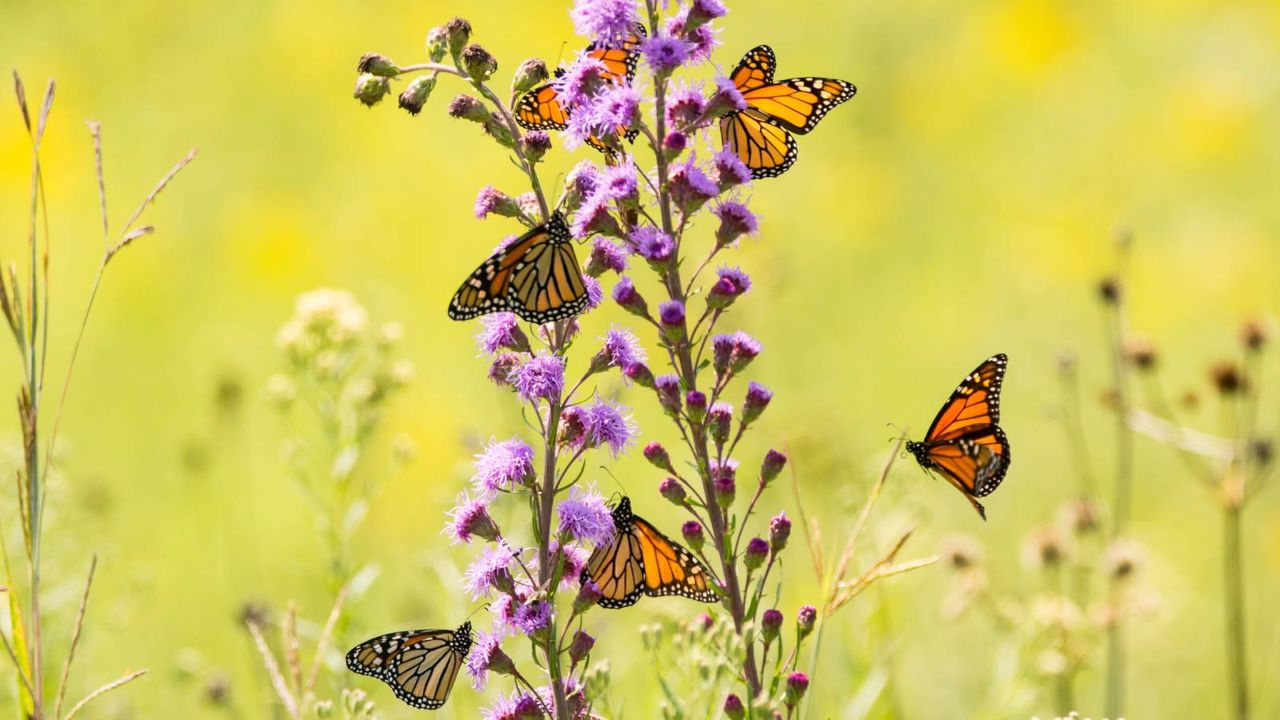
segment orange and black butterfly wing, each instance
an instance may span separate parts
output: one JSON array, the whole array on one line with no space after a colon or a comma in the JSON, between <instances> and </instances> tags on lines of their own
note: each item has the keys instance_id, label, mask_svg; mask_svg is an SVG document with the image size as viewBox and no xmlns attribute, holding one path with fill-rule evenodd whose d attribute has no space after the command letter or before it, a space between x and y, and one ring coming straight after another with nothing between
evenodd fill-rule
<instances>
[{"instance_id":1,"label":"orange and black butterfly wing","mask_svg":"<svg viewBox=\"0 0 1280 720\"><path fill-rule=\"evenodd\" d=\"M985 519L985 508L975 499L991 494L1000 484L1006 475L1011 459L1007 438L1000 427L994 425L963 437L927 446L926 454L928 467L937 470L954 486L964 494L981 516Z\"/></svg>"},{"instance_id":2,"label":"orange and black butterfly wing","mask_svg":"<svg viewBox=\"0 0 1280 720\"><path fill-rule=\"evenodd\" d=\"M777 63L774 51L767 45L759 45L747 52L740 61L731 75L730 79L738 90L745 95L749 91L772 83Z\"/></svg>"},{"instance_id":3,"label":"orange and black butterfly wing","mask_svg":"<svg viewBox=\"0 0 1280 720\"><path fill-rule=\"evenodd\" d=\"M729 114L720 119L721 141L750 169L752 177L757 179L781 175L794 164L798 156L797 144L791 134L755 111L748 110Z\"/></svg>"},{"instance_id":4,"label":"orange and black butterfly wing","mask_svg":"<svg viewBox=\"0 0 1280 720\"><path fill-rule=\"evenodd\" d=\"M663 596L676 595L707 603L717 603L720 598L713 588L710 574L703 564L688 550L672 541L643 519L634 516L632 532L638 540L643 560L644 577L643 592L650 596Z\"/></svg>"},{"instance_id":5,"label":"orange and black butterfly wing","mask_svg":"<svg viewBox=\"0 0 1280 720\"><path fill-rule=\"evenodd\" d=\"M766 115L769 120L796 134L805 134L813 130L830 110L854 97L857 91L854 85L842 80L814 77L801 77L763 85L746 90L743 95L748 107Z\"/></svg>"},{"instance_id":6,"label":"orange and black butterfly wing","mask_svg":"<svg viewBox=\"0 0 1280 720\"><path fill-rule=\"evenodd\" d=\"M998 423L1000 410L1000 395L1007 364L1007 356L1002 353L991 357L980 365L962 381L939 411L924 438L925 443L933 443L951 440Z\"/></svg>"},{"instance_id":7,"label":"orange and black butterfly wing","mask_svg":"<svg viewBox=\"0 0 1280 720\"><path fill-rule=\"evenodd\" d=\"M557 90L549 83L533 89L521 96L514 108L515 119L520 126L527 130L564 130L567 126L568 113L559 98Z\"/></svg>"},{"instance_id":8,"label":"orange and black butterfly wing","mask_svg":"<svg viewBox=\"0 0 1280 720\"><path fill-rule=\"evenodd\" d=\"M374 677L386 683L400 700L413 707L421 709L437 709L445 703L470 646L469 624L465 624L458 632L443 630L418 630L397 632L379 636L358 645L346 654L347 667L354 672Z\"/></svg>"},{"instance_id":9,"label":"orange and black butterfly wing","mask_svg":"<svg viewBox=\"0 0 1280 720\"><path fill-rule=\"evenodd\" d=\"M638 23L633 33L627 36L619 46L615 47L603 46L596 43L590 44L585 51L587 55L601 61L607 67L611 77L615 83L630 85L634 79L638 65L640 55L639 46L647 35L645 27Z\"/></svg>"},{"instance_id":10,"label":"orange and black butterfly wing","mask_svg":"<svg viewBox=\"0 0 1280 720\"><path fill-rule=\"evenodd\" d=\"M643 593L645 572L641 543L632 526L618 529L610 543L596 548L589 558L582 576L583 581L590 580L596 583L603 595L597 604L606 608L622 608L635 604Z\"/></svg>"}]
</instances>

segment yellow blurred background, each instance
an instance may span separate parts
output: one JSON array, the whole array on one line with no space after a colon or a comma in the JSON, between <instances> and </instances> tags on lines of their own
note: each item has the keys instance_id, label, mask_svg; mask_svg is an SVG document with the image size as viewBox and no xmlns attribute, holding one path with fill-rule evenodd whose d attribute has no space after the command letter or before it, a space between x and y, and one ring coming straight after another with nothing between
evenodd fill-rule
<instances>
[{"instance_id":1,"label":"yellow blurred background","mask_svg":"<svg viewBox=\"0 0 1280 720\"><path fill-rule=\"evenodd\" d=\"M48 529L50 642L61 642L92 552L101 560L72 696L140 666L151 675L103 700L89 717L271 718L269 687L239 617L248 602L279 609L292 599L317 623L332 601L319 578L323 558L311 515L279 454L286 429L261 392L283 361L272 339L299 293L322 285L352 290L376 321L400 320L418 375L384 421L378 445L404 432L419 446L415 463L386 484L352 550L382 574L354 611L369 630L453 625L474 606L453 584L472 554L439 534L480 440L525 430L511 397L490 385L472 340L477 325L450 322L443 311L454 287L514 224L472 219L472 201L483 184L521 192L520 177L493 143L443 110L461 86L445 78L418 118L384 105L369 111L350 98L356 58L375 49L403 63L420 61L426 30L460 13L499 60L502 82L524 57L567 58L578 46L563 2L139 0L116 2L6 0L0 4L0 64L21 70L34 95L53 76L59 87L44 159L53 237L54 367L58 379L101 249L87 117L102 121L109 206L117 224L167 168L193 146L201 153L147 216L159 228L110 267L69 398ZM1003 423L1016 449L1010 474L981 522L954 490L900 461L876 516L885 529L919 524L906 553L927 556L947 532L973 533L985 546L994 588L1031 595L1042 581L1018 565L1023 535L1050 520L1076 487L1060 422L1056 355L1078 352L1096 473L1109 479L1112 420L1096 401L1109 377L1096 281L1112 269L1116 228L1132 229L1131 324L1156 340L1167 385L1208 395L1206 366L1236 352L1240 321L1280 311L1280 4L1261 2L904 1L900 2L732 3L715 61L728 69L747 48L766 41L778 52L781 76L824 74L855 81L860 94L800 141L800 161L785 178L758 182L750 193L763 230L733 257L756 281L730 318L766 346L751 375L778 393L742 456L749 464L769 447L787 448L829 539L846 532L888 447L891 421L920 432L959 377L991 352L1010 355ZM1146 581L1161 597L1155 612L1131 625L1130 719L1226 713L1217 511L1166 448L1138 440L1134 534L1150 551ZM837 617L827 632L812 717L848 717L845 700L873 665L893 670L871 718L1005 717L988 696L998 640L983 617L945 618L939 608L950 578L940 566L886 583ZM1272 486L1246 514L1250 655L1259 718L1279 714L1280 626L1271 600L1280 589L1280 496ZM674 599L591 616L628 717L653 717L660 696L635 632L640 624L697 612ZM25 258L29 144L9 100L0 114L0 212L4 258ZM649 518L671 527L680 519L653 490L660 477L635 454L610 469ZM783 574L785 613L819 598L798 534ZM675 440L650 397L624 387L645 439ZM442 716L471 717L494 693L475 694L462 678ZM1080 710L1100 716L1102 674L1095 667L1079 679ZM371 690L383 718L413 717L380 686L348 676L346 684ZM585 322L586 338L628 318L610 306ZM542 176L553 179L592 150L554 156ZM790 490L779 484L764 505L795 512ZM207 686L228 679L230 706L210 703ZM18 428L4 425L5 455L18 462ZM1192 422L1213 431L1218 417L1208 401ZM0 377L17 378L16 352L0 356ZM1264 429L1277 421L1275 393L1263 407ZM1272 361L1259 381L1264 392L1280 381ZM13 535L12 498L5 494L5 531ZM1030 711L1055 712L1045 691ZM593 478L608 492L617 486L593 466Z\"/></svg>"}]
</instances>

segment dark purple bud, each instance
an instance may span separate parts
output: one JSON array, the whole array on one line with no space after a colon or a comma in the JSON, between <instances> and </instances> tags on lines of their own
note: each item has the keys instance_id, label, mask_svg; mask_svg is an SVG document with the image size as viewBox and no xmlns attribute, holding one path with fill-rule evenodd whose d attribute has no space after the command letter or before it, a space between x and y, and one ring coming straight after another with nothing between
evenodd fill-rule
<instances>
[{"instance_id":1,"label":"dark purple bud","mask_svg":"<svg viewBox=\"0 0 1280 720\"><path fill-rule=\"evenodd\" d=\"M728 12L721 0L693 0L685 14L683 30L687 33L710 21L724 16Z\"/></svg>"},{"instance_id":2,"label":"dark purple bud","mask_svg":"<svg viewBox=\"0 0 1280 720\"><path fill-rule=\"evenodd\" d=\"M718 310L722 310L732 305L735 300L749 289L751 285L749 275L736 268L720 268L719 277L709 293L707 301L710 308Z\"/></svg>"},{"instance_id":3,"label":"dark purple bud","mask_svg":"<svg viewBox=\"0 0 1280 720\"><path fill-rule=\"evenodd\" d=\"M681 393L679 379L673 375L663 375L655 378L655 388L660 404L666 413L674 417L678 415L681 409Z\"/></svg>"},{"instance_id":4,"label":"dark purple bud","mask_svg":"<svg viewBox=\"0 0 1280 720\"><path fill-rule=\"evenodd\" d=\"M461 60L463 67L474 81L483 82L487 80L496 72L498 65L496 59L486 50L481 46L473 44L463 49L461 53Z\"/></svg>"},{"instance_id":5,"label":"dark purple bud","mask_svg":"<svg viewBox=\"0 0 1280 720\"><path fill-rule=\"evenodd\" d=\"M754 537L748 543L744 558L744 563L749 570L757 569L762 566L769 553L769 545L767 541L762 538Z\"/></svg>"},{"instance_id":6,"label":"dark purple bud","mask_svg":"<svg viewBox=\"0 0 1280 720\"><path fill-rule=\"evenodd\" d=\"M803 697L809 685L809 678L804 672L793 672L787 677L784 701L788 707L795 707Z\"/></svg>"},{"instance_id":7,"label":"dark purple bud","mask_svg":"<svg viewBox=\"0 0 1280 720\"><path fill-rule=\"evenodd\" d=\"M575 666L587 656L594 646L595 640L592 636L581 630L577 630L574 635L570 646L569 653L572 662Z\"/></svg>"},{"instance_id":8,"label":"dark purple bud","mask_svg":"<svg viewBox=\"0 0 1280 720\"><path fill-rule=\"evenodd\" d=\"M697 620L697 624L700 629L705 632L710 630L714 627L715 623L714 619L709 614L703 613Z\"/></svg>"},{"instance_id":9,"label":"dark purple bud","mask_svg":"<svg viewBox=\"0 0 1280 720\"><path fill-rule=\"evenodd\" d=\"M784 549L788 542L791 531L792 524L783 511L771 519L769 525L769 543L771 551L776 554Z\"/></svg>"},{"instance_id":10,"label":"dark purple bud","mask_svg":"<svg viewBox=\"0 0 1280 720\"><path fill-rule=\"evenodd\" d=\"M762 347L760 343L744 332L740 331L733 334L733 350L730 361L730 370L735 373L741 372L761 353Z\"/></svg>"},{"instance_id":11,"label":"dark purple bud","mask_svg":"<svg viewBox=\"0 0 1280 720\"><path fill-rule=\"evenodd\" d=\"M480 101L468 95L460 94L451 101L447 109L448 115L458 119L464 119L483 124L489 119L490 113Z\"/></svg>"},{"instance_id":12,"label":"dark purple bud","mask_svg":"<svg viewBox=\"0 0 1280 720\"><path fill-rule=\"evenodd\" d=\"M613 271L621 275L627 268L627 252L612 241L604 237L598 237L594 241L585 272L594 277L599 277L608 271Z\"/></svg>"},{"instance_id":13,"label":"dark purple bud","mask_svg":"<svg viewBox=\"0 0 1280 720\"><path fill-rule=\"evenodd\" d=\"M766 486L775 479L785 466L787 462L787 457L783 454L771 448L766 455L763 461L761 469L761 477L760 481L762 485Z\"/></svg>"},{"instance_id":14,"label":"dark purple bud","mask_svg":"<svg viewBox=\"0 0 1280 720\"><path fill-rule=\"evenodd\" d=\"M682 535L687 544L696 551L701 549L705 542L705 538L701 524L695 520L690 520L683 523L681 529Z\"/></svg>"},{"instance_id":15,"label":"dark purple bud","mask_svg":"<svg viewBox=\"0 0 1280 720\"><path fill-rule=\"evenodd\" d=\"M716 402L710 408L708 414L709 421L708 426L711 436L716 445L722 447L727 443L729 437L733 414L732 407L725 402Z\"/></svg>"},{"instance_id":16,"label":"dark purple bud","mask_svg":"<svg viewBox=\"0 0 1280 720\"><path fill-rule=\"evenodd\" d=\"M388 57L375 53L367 53L360 58L357 68L358 73L365 73L383 77L395 77L400 74L400 70L396 64Z\"/></svg>"},{"instance_id":17,"label":"dark purple bud","mask_svg":"<svg viewBox=\"0 0 1280 720\"><path fill-rule=\"evenodd\" d=\"M573 608L574 612L579 614L584 612L596 604L603 595L597 583L592 580L584 578L581 584L578 592L573 602Z\"/></svg>"},{"instance_id":18,"label":"dark purple bud","mask_svg":"<svg viewBox=\"0 0 1280 720\"><path fill-rule=\"evenodd\" d=\"M708 201L719 193L719 187L706 174L691 161L687 161L673 168L669 179L668 186L670 198L686 214L693 213Z\"/></svg>"},{"instance_id":19,"label":"dark purple bud","mask_svg":"<svg viewBox=\"0 0 1280 720\"><path fill-rule=\"evenodd\" d=\"M802 640L813 632L817 616L817 611L814 606L805 604L799 610L797 616L797 636L798 640Z\"/></svg>"},{"instance_id":20,"label":"dark purple bud","mask_svg":"<svg viewBox=\"0 0 1280 720\"><path fill-rule=\"evenodd\" d=\"M708 407L706 395L699 391L691 391L686 394L685 401L687 412L691 420L696 423L701 422L706 416Z\"/></svg>"},{"instance_id":21,"label":"dark purple bud","mask_svg":"<svg viewBox=\"0 0 1280 720\"><path fill-rule=\"evenodd\" d=\"M668 161L676 159L686 148L688 143L687 136L683 133L678 131L672 131L663 139L663 147L664 153Z\"/></svg>"},{"instance_id":22,"label":"dark purple bud","mask_svg":"<svg viewBox=\"0 0 1280 720\"><path fill-rule=\"evenodd\" d=\"M757 420L768 406L774 394L766 387L753 381L748 384L748 389L743 406L743 425L748 425Z\"/></svg>"},{"instance_id":23,"label":"dark purple bud","mask_svg":"<svg viewBox=\"0 0 1280 720\"><path fill-rule=\"evenodd\" d=\"M358 75L353 96L368 107L378 104L390 90L390 84L387 78L367 73Z\"/></svg>"},{"instance_id":24,"label":"dark purple bud","mask_svg":"<svg viewBox=\"0 0 1280 720\"><path fill-rule=\"evenodd\" d=\"M650 389L654 388L655 377L646 364L637 362L626 367L623 371L624 376L631 380L642 387Z\"/></svg>"},{"instance_id":25,"label":"dark purple bud","mask_svg":"<svg viewBox=\"0 0 1280 720\"><path fill-rule=\"evenodd\" d=\"M745 709L742 700L735 694L729 694L726 698L723 707L725 715L732 720L742 720L745 716Z\"/></svg>"},{"instance_id":26,"label":"dark purple bud","mask_svg":"<svg viewBox=\"0 0 1280 720\"><path fill-rule=\"evenodd\" d=\"M513 94L522 94L545 82L549 77L547 65L543 60L536 58L530 58L521 63L513 76L512 85Z\"/></svg>"},{"instance_id":27,"label":"dark purple bud","mask_svg":"<svg viewBox=\"0 0 1280 720\"><path fill-rule=\"evenodd\" d=\"M678 344L684 339L685 327L685 306L678 300L670 300L659 304L659 319L662 326L662 334L666 341L673 344Z\"/></svg>"},{"instance_id":28,"label":"dark purple bud","mask_svg":"<svg viewBox=\"0 0 1280 720\"><path fill-rule=\"evenodd\" d=\"M518 356L512 353L502 353L495 357L490 367L488 376L491 381L500 386L511 386L511 374L520 364L520 360Z\"/></svg>"},{"instance_id":29,"label":"dark purple bud","mask_svg":"<svg viewBox=\"0 0 1280 720\"><path fill-rule=\"evenodd\" d=\"M713 479L713 488L716 502L722 507L728 507L732 504L736 494L736 479L734 475L730 473L717 473Z\"/></svg>"},{"instance_id":30,"label":"dark purple bud","mask_svg":"<svg viewBox=\"0 0 1280 720\"><path fill-rule=\"evenodd\" d=\"M616 303L629 312L642 318L649 318L647 303L634 287L629 277L621 277L613 287L612 296Z\"/></svg>"},{"instance_id":31,"label":"dark purple bud","mask_svg":"<svg viewBox=\"0 0 1280 720\"><path fill-rule=\"evenodd\" d=\"M771 608L764 611L761 620L761 629L763 638L767 642L771 642L777 638L784 620L783 613L775 608Z\"/></svg>"},{"instance_id":32,"label":"dark purple bud","mask_svg":"<svg viewBox=\"0 0 1280 720\"><path fill-rule=\"evenodd\" d=\"M398 105L412 115L417 115L423 108L436 84L436 75L416 77L399 96Z\"/></svg>"},{"instance_id":33,"label":"dark purple bud","mask_svg":"<svg viewBox=\"0 0 1280 720\"><path fill-rule=\"evenodd\" d=\"M539 162L552 147L552 143L549 134L544 131L530 131L523 135L520 140L521 149L526 158L532 163Z\"/></svg>"},{"instance_id":34,"label":"dark purple bud","mask_svg":"<svg viewBox=\"0 0 1280 720\"><path fill-rule=\"evenodd\" d=\"M684 488L679 481L672 477L668 477L660 482L659 489L659 493L669 501L676 505L683 506L686 497L686 493Z\"/></svg>"},{"instance_id":35,"label":"dark purple bud","mask_svg":"<svg viewBox=\"0 0 1280 720\"><path fill-rule=\"evenodd\" d=\"M469 40L472 30L469 22L462 18L456 17L449 21L442 27L449 51L452 55L457 56L463 49Z\"/></svg>"},{"instance_id":36,"label":"dark purple bud","mask_svg":"<svg viewBox=\"0 0 1280 720\"><path fill-rule=\"evenodd\" d=\"M670 473L674 473L669 454L661 443L654 441L647 444L643 450L643 455L651 464L660 469Z\"/></svg>"},{"instance_id":37,"label":"dark purple bud","mask_svg":"<svg viewBox=\"0 0 1280 720\"><path fill-rule=\"evenodd\" d=\"M712 337L712 348L713 368L718 379L723 377L729 370L731 360L734 349L734 337L731 335L723 334Z\"/></svg>"}]
</instances>

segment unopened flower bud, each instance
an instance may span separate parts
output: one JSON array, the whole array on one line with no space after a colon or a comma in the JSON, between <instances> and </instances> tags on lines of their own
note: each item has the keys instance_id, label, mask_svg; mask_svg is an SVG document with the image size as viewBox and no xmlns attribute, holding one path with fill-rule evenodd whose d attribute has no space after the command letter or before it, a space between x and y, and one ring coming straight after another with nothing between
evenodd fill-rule
<instances>
[{"instance_id":1,"label":"unopened flower bud","mask_svg":"<svg viewBox=\"0 0 1280 720\"><path fill-rule=\"evenodd\" d=\"M578 592L573 602L573 609L575 613L581 614L596 604L603 595L598 585L595 581L585 578L581 584Z\"/></svg>"},{"instance_id":2,"label":"unopened flower bud","mask_svg":"<svg viewBox=\"0 0 1280 720\"><path fill-rule=\"evenodd\" d=\"M771 519L769 525L769 545L771 550L775 555L784 549L788 542L791 531L792 525L791 521L786 516L784 512L780 512L779 514Z\"/></svg>"},{"instance_id":3,"label":"unopened flower bud","mask_svg":"<svg viewBox=\"0 0 1280 720\"><path fill-rule=\"evenodd\" d=\"M699 391L691 391L686 394L685 402L687 413L691 421L695 423L701 422L706 416L708 407L706 394Z\"/></svg>"},{"instance_id":4,"label":"unopened flower bud","mask_svg":"<svg viewBox=\"0 0 1280 720\"><path fill-rule=\"evenodd\" d=\"M685 306L678 300L670 300L659 304L659 318L663 336L669 343L678 344L683 340L685 331Z\"/></svg>"},{"instance_id":5,"label":"unopened flower bud","mask_svg":"<svg viewBox=\"0 0 1280 720\"><path fill-rule=\"evenodd\" d=\"M520 141L521 149L528 161L532 163L539 162L552 147L552 143L549 134L544 131L530 131L522 136Z\"/></svg>"},{"instance_id":6,"label":"unopened flower bud","mask_svg":"<svg viewBox=\"0 0 1280 720\"><path fill-rule=\"evenodd\" d=\"M643 363L634 363L624 368L623 375L642 387L650 389L654 388L655 377L650 369Z\"/></svg>"},{"instance_id":7,"label":"unopened flower bud","mask_svg":"<svg viewBox=\"0 0 1280 720\"><path fill-rule=\"evenodd\" d=\"M732 504L736 494L736 478L731 474L717 474L713 481L713 489L716 502L722 507L728 507Z\"/></svg>"},{"instance_id":8,"label":"unopened flower bud","mask_svg":"<svg viewBox=\"0 0 1280 720\"><path fill-rule=\"evenodd\" d=\"M431 62L438 63L442 61L449 49L448 35L445 26L438 26L428 31L426 38L425 45L427 54Z\"/></svg>"},{"instance_id":9,"label":"unopened flower bud","mask_svg":"<svg viewBox=\"0 0 1280 720\"><path fill-rule=\"evenodd\" d=\"M804 672L793 672L787 677L784 701L788 707L793 707L798 704L803 697L809 685L809 678Z\"/></svg>"},{"instance_id":10,"label":"unopened flower bud","mask_svg":"<svg viewBox=\"0 0 1280 720\"><path fill-rule=\"evenodd\" d=\"M679 481L672 477L666 477L659 485L659 493L669 501L678 506L683 505L686 498L686 491Z\"/></svg>"},{"instance_id":11,"label":"unopened flower bud","mask_svg":"<svg viewBox=\"0 0 1280 720\"><path fill-rule=\"evenodd\" d=\"M353 96L368 107L378 104L381 100L390 90L390 84L388 78L367 73L359 74L356 82Z\"/></svg>"},{"instance_id":12,"label":"unopened flower bud","mask_svg":"<svg viewBox=\"0 0 1280 720\"><path fill-rule=\"evenodd\" d=\"M483 124L485 133L494 139L502 146L509 149L515 148L515 140L510 129L498 116L490 115Z\"/></svg>"},{"instance_id":13,"label":"unopened flower bud","mask_svg":"<svg viewBox=\"0 0 1280 720\"><path fill-rule=\"evenodd\" d=\"M783 454L775 450L771 449L767 453L762 463L760 480L761 484L766 486L774 480L780 473L785 466L788 458Z\"/></svg>"},{"instance_id":14,"label":"unopened flower bud","mask_svg":"<svg viewBox=\"0 0 1280 720\"><path fill-rule=\"evenodd\" d=\"M771 642L777 639L784 620L782 612L773 608L764 611L761 620L761 634L765 642Z\"/></svg>"},{"instance_id":15,"label":"unopened flower bud","mask_svg":"<svg viewBox=\"0 0 1280 720\"><path fill-rule=\"evenodd\" d=\"M489 52L479 45L472 44L462 50L461 55L462 66L473 80L480 82L486 81L496 72L498 65L496 60Z\"/></svg>"},{"instance_id":16,"label":"unopened flower bud","mask_svg":"<svg viewBox=\"0 0 1280 720\"><path fill-rule=\"evenodd\" d=\"M687 136L683 133L676 131L671 131L663 140L663 151L665 156L668 161L674 160L686 149L688 142Z\"/></svg>"},{"instance_id":17,"label":"unopened flower bud","mask_svg":"<svg viewBox=\"0 0 1280 720\"><path fill-rule=\"evenodd\" d=\"M757 537L753 537L748 543L744 557L744 564L750 570L757 569L762 566L769 553L769 545L767 541L762 538Z\"/></svg>"},{"instance_id":18,"label":"unopened flower bud","mask_svg":"<svg viewBox=\"0 0 1280 720\"><path fill-rule=\"evenodd\" d=\"M417 115L423 108L436 84L436 75L419 76L412 81L400 95L398 101L401 108L413 115Z\"/></svg>"},{"instance_id":19,"label":"unopened flower bud","mask_svg":"<svg viewBox=\"0 0 1280 720\"><path fill-rule=\"evenodd\" d=\"M530 58L521 63L515 72L512 82L512 88L513 94L518 95L525 93L546 81L549 76L547 65L543 60L536 58Z\"/></svg>"},{"instance_id":20,"label":"unopened flower bud","mask_svg":"<svg viewBox=\"0 0 1280 720\"><path fill-rule=\"evenodd\" d=\"M690 520L683 523L681 529L682 535L687 544L696 551L700 550L703 547L705 540L703 529L700 523L695 520Z\"/></svg>"},{"instance_id":21,"label":"unopened flower bud","mask_svg":"<svg viewBox=\"0 0 1280 720\"><path fill-rule=\"evenodd\" d=\"M647 303L635 288L629 277L621 277L613 287L612 296L615 302L629 312L642 318L648 319L649 315Z\"/></svg>"},{"instance_id":22,"label":"unopened flower bud","mask_svg":"<svg viewBox=\"0 0 1280 720\"><path fill-rule=\"evenodd\" d=\"M675 375L663 375L655 378L655 389L661 406L667 414L674 417L678 415L681 409L681 394L679 380Z\"/></svg>"},{"instance_id":23,"label":"unopened flower bud","mask_svg":"<svg viewBox=\"0 0 1280 720\"><path fill-rule=\"evenodd\" d=\"M743 406L743 426L749 425L759 418L771 402L773 393L766 387L753 381L748 384L748 389Z\"/></svg>"},{"instance_id":24,"label":"unopened flower bud","mask_svg":"<svg viewBox=\"0 0 1280 720\"><path fill-rule=\"evenodd\" d=\"M798 640L802 640L812 633L815 626L817 615L817 611L814 606L805 604L801 607L797 614L797 636Z\"/></svg>"},{"instance_id":25,"label":"unopened flower bud","mask_svg":"<svg viewBox=\"0 0 1280 720\"><path fill-rule=\"evenodd\" d=\"M743 720L745 717L745 709L742 700L735 694L730 693L726 698L723 707L725 715L731 720Z\"/></svg>"},{"instance_id":26,"label":"unopened flower bud","mask_svg":"<svg viewBox=\"0 0 1280 720\"><path fill-rule=\"evenodd\" d=\"M708 428L713 441L719 446L723 446L728 442L733 414L732 407L726 403L716 402L708 411Z\"/></svg>"},{"instance_id":27,"label":"unopened flower bud","mask_svg":"<svg viewBox=\"0 0 1280 720\"><path fill-rule=\"evenodd\" d=\"M396 77L400 72L398 66L390 59L385 56L375 53L367 53L361 57L358 63L357 71L362 74L366 73L382 77Z\"/></svg>"},{"instance_id":28,"label":"unopened flower bud","mask_svg":"<svg viewBox=\"0 0 1280 720\"><path fill-rule=\"evenodd\" d=\"M489 119L490 113L480 101L468 95L460 94L451 101L447 110L448 115L455 118L464 119L483 124Z\"/></svg>"},{"instance_id":29,"label":"unopened flower bud","mask_svg":"<svg viewBox=\"0 0 1280 720\"><path fill-rule=\"evenodd\" d=\"M452 56L457 57L469 41L472 30L469 22L462 18L456 17L446 23L442 28L449 52Z\"/></svg>"},{"instance_id":30,"label":"unopened flower bud","mask_svg":"<svg viewBox=\"0 0 1280 720\"><path fill-rule=\"evenodd\" d=\"M643 450L644 457L654 466L669 473L674 473L669 454L661 443L654 441L647 444Z\"/></svg>"},{"instance_id":31,"label":"unopened flower bud","mask_svg":"<svg viewBox=\"0 0 1280 720\"><path fill-rule=\"evenodd\" d=\"M569 650L569 655L572 663L575 665L582 661L590 652L595 643L594 637L581 630L577 630L574 635Z\"/></svg>"}]
</instances>

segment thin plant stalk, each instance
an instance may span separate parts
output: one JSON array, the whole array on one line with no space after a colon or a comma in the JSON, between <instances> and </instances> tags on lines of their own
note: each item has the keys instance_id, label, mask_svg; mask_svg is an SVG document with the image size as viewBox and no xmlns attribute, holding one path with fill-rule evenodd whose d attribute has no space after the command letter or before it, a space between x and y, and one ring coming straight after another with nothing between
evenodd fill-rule
<instances>
[{"instance_id":1,"label":"thin plant stalk","mask_svg":"<svg viewBox=\"0 0 1280 720\"><path fill-rule=\"evenodd\" d=\"M1232 716L1236 720L1247 720L1250 716L1246 635L1243 561L1241 527L1241 506L1228 505L1224 513L1224 537L1223 550L1225 617L1228 678Z\"/></svg>"},{"instance_id":2,"label":"thin plant stalk","mask_svg":"<svg viewBox=\"0 0 1280 720\"><path fill-rule=\"evenodd\" d=\"M1115 408L1115 473L1113 491L1111 538L1115 539L1127 530L1131 507L1133 459L1133 432L1128 423L1131 402L1128 366L1124 353L1124 343L1127 332L1126 319L1126 288L1123 281L1127 264L1130 240L1123 236L1117 243L1117 271L1114 277L1114 294L1106 304L1108 311L1108 343L1110 348ZM1126 653L1123 631L1120 622L1111 622L1107 630L1107 663L1105 697L1105 711L1111 717L1120 717L1124 708ZM1113 577L1112 596L1118 592Z\"/></svg>"}]
</instances>

